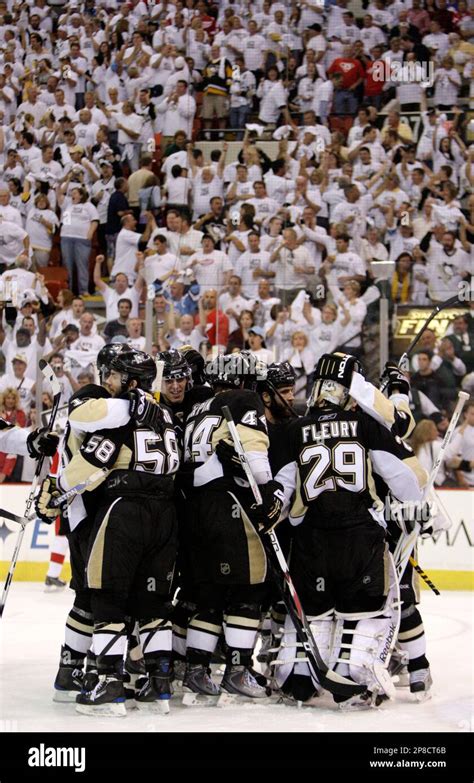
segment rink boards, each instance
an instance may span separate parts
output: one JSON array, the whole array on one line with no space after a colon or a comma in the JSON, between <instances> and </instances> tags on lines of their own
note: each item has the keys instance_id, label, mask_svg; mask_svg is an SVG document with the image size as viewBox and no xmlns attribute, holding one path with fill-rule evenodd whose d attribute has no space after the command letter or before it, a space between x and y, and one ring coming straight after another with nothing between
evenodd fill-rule
<instances>
[{"instance_id":1,"label":"rink boards","mask_svg":"<svg viewBox=\"0 0 474 783\"><path fill-rule=\"evenodd\" d=\"M441 502L453 523L449 530L438 533L435 540L430 538L419 543L418 560L422 568L429 573L430 578L441 589L467 590L474 588L472 576L474 536L474 491L452 489L438 491ZM49 559L50 546L54 536L54 528L36 520L28 525L25 533L20 556L15 573L15 579L26 581L44 581ZM18 525L11 521L0 519L0 578L4 580L9 567L18 536ZM0 507L19 515L23 515L29 487L25 485L0 485ZM63 578L69 578L69 564L63 570Z\"/></svg>"}]
</instances>

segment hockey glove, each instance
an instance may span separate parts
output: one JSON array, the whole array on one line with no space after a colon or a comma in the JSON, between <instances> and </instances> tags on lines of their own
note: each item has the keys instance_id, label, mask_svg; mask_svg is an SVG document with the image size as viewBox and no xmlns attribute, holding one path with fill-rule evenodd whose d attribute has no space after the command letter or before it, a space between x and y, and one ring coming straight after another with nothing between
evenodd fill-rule
<instances>
[{"instance_id":1,"label":"hockey glove","mask_svg":"<svg viewBox=\"0 0 474 783\"><path fill-rule=\"evenodd\" d=\"M251 508L252 510L252 517L257 524L260 532L269 532L278 522L285 500L283 492L283 486L275 480L271 480L266 484L259 487L262 497L262 505L253 504Z\"/></svg>"},{"instance_id":2,"label":"hockey glove","mask_svg":"<svg viewBox=\"0 0 474 783\"><path fill-rule=\"evenodd\" d=\"M234 446L221 439L217 445L215 451L221 463L225 473L229 473L236 477L246 479L246 475L236 451L235 451Z\"/></svg>"},{"instance_id":3,"label":"hockey glove","mask_svg":"<svg viewBox=\"0 0 474 783\"><path fill-rule=\"evenodd\" d=\"M53 457L56 452L60 436L55 433L50 432L45 428L40 428L29 433L27 437L27 447L30 457L34 459L38 459L42 456Z\"/></svg>"},{"instance_id":4,"label":"hockey glove","mask_svg":"<svg viewBox=\"0 0 474 783\"><path fill-rule=\"evenodd\" d=\"M0 431L6 429L11 429L14 425L8 422L2 418L0 418Z\"/></svg>"},{"instance_id":5,"label":"hockey glove","mask_svg":"<svg viewBox=\"0 0 474 783\"><path fill-rule=\"evenodd\" d=\"M336 382L348 389L350 388L353 372L359 369L360 365L356 358L348 354L342 354L338 355L334 354L324 354L319 360L315 370L315 377L319 380L328 380Z\"/></svg>"},{"instance_id":6,"label":"hockey glove","mask_svg":"<svg viewBox=\"0 0 474 783\"><path fill-rule=\"evenodd\" d=\"M156 433L161 433L163 429L164 418L163 411L150 395L143 391L138 389L134 389L128 393L129 405L129 414L131 419L141 426L146 427L152 430Z\"/></svg>"},{"instance_id":7,"label":"hockey glove","mask_svg":"<svg viewBox=\"0 0 474 783\"><path fill-rule=\"evenodd\" d=\"M420 534L422 538L429 537L433 532L432 521L436 513L434 504L428 501L414 502L409 501L402 503L394 501L390 504L390 511L391 517L398 524L404 535L409 535L413 530L417 522L420 526Z\"/></svg>"},{"instance_id":8,"label":"hockey glove","mask_svg":"<svg viewBox=\"0 0 474 783\"><path fill-rule=\"evenodd\" d=\"M38 494L35 499L35 508L37 516L44 522L47 524L52 524L59 514L59 509L51 505L53 500L61 495L60 494L56 487L56 478L47 476L43 481Z\"/></svg>"},{"instance_id":9,"label":"hockey glove","mask_svg":"<svg viewBox=\"0 0 474 783\"><path fill-rule=\"evenodd\" d=\"M394 362L387 362L381 377L381 384L383 385L387 384L387 392L389 397L393 394L403 394L408 396L410 391L410 385L407 377L398 367Z\"/></svg>"}]
</instances>

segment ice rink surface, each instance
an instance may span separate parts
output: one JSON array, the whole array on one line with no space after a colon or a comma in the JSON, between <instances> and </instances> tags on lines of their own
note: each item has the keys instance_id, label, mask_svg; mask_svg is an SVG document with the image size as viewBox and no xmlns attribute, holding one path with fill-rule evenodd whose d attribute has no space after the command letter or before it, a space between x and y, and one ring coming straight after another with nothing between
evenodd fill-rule
<instances>
[{"instance_id":1,"label":"ice rink surface","mask_svg":"<svg viewBox=\"0 0 474 783\"><path fill-rule=\"evenodd\" d=\"M73 704L52 703L53 683L56 672L65 619L72 603L73 591L46 593L43 584L18 582L12 584L2 624L1 659L1 730L9 732L121 732L351 732L466 732L472 730L473 656L473 635L472 622L474 599L473 593L445 591L439 597L430 592L423 592L421 608L428 640L428 651L434 683L431 699L423 703L413 702L407 689L397 689L397 700L381 708L343 714L326 695L316 708L300 708L279 704L256 704L234 705L221 708L185 707L172 698L169 716L149 716L134 710L124 718L90 718L76 713Z\"/></svg>"}]
</instances>

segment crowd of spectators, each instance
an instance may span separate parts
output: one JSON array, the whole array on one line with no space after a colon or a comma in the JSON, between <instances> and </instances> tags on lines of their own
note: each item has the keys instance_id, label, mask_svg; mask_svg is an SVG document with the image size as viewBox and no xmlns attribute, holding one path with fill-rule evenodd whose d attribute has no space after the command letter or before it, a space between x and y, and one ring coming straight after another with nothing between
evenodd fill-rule
<instances>
[{"instance_id":1,"label":"crowd of spectators","mask_svg":"<svg viewBox=\"0 0 474 783\"><path fill-rule=\"evenodd\" d=\"M113 2L109 0L25 0L0 0L0 342L5 366L0 381L1 415L23 427L37 420L36 358L48 357L61 384L63 407L76 389L94 379L96 354L107 341L124 342L153 353L190 344L205 355L248 349L265 362L289 360L296 372L296 399L304 406L316 361L325 352L340 349L364 359L364 327L377 321L380 295L388 297L392 314L406 306L431 307L469 287L474 273L474 145L470 143L470 111L474 97L474 10L463 0L363 0L180 0ZM427 329L411 364L415 418L438 426L450 414L460 388L474 394L474 310L469 293L444 334ZM0 455L0 481L18 478L19 466L7 455ZM66 273L61 291L50 286L51 270L60 266ZM145 334L145 302L152 302L151 333ZM446 480L468 481L451 464ZM41 407L51 404L47 387Z\"/></svg>"}]
</instances>

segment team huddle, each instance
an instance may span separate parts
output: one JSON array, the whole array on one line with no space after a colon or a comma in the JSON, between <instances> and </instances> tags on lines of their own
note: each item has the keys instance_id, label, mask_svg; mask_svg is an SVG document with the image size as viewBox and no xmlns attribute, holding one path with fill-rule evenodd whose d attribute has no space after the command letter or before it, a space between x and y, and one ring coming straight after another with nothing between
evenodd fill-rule
<instances>
[{"instance_id":1,"label":"team huddle","mask_svg":"<svg viewBox=\"0 0 474 783\"><path fill-rule=\"evenodd\" d=\"M414 426L408 403L409 383L394 363L386 365L383 393L365 379L359 361L347 354L326 354L319 360L306 415L298 416L293 407L295 372L288 362L265 365L246 351L206 361L190 347L158 354L163 372L160 401L152 394L158 363L145 353L120 344L104 346L97 359L100 384L84 386L71 397L67 427L59 447L60 465L57 475L44 479L36 499L36 513L49 524L61 513L61 529L69 538L74 604L67 618L53 700L75 703L79 713L122 716L132 706L153 712L168 712L170 702L219 704L223 698L314 704L325 688L298 633L282 576L268 540L272 537L284 551L310 634L334 683L344 683L349 689L334 688L333 697L342 709L374 708L393 695L392 674L404 664L411 692L426 698L431 682L417 593L410 564L399 581L390 551L414 520L401 513L398 524L386 518L386 497L399 504L423 504L426 475L405 440ZM221 680L212 664L218 661L226 666Z\"/></svg>"}]
</instances>

